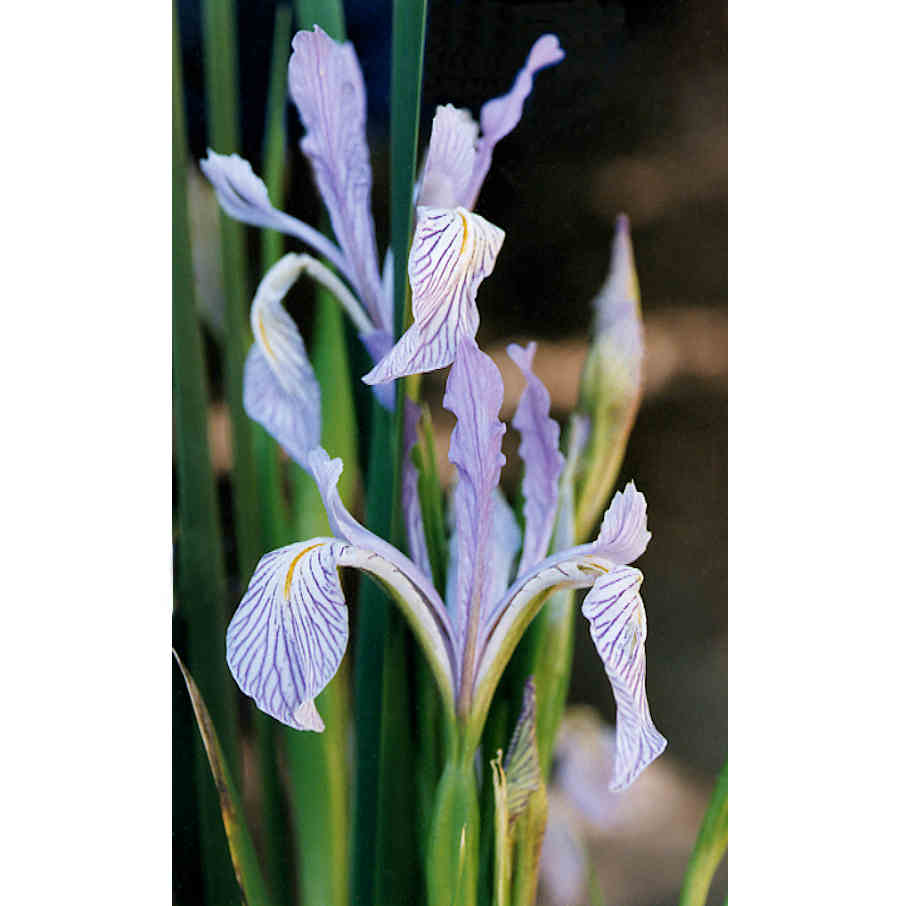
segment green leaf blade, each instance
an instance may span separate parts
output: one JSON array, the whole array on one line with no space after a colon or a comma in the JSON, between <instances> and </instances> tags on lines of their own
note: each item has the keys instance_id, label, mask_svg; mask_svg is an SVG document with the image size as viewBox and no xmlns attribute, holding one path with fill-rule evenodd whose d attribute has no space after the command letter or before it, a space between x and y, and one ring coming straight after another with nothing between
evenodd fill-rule
<instances>
[{"instance_id":1,"label":"green leaf blade","mask_svg":"<svg viewBox=\"0 0 900 906\"><path fill-rule=\"evenodd\" d=\"M716 870L727 848L728 836L728 769L727 760L719 776L706 813L703 820L687 870L678 906L702 906L706 903L708 891Z\"/></svg>"},{"instance_id":2,"label":"green leaf blade","mask_svg":"<svg viewBox=\"0 0 900 906\"><path fill-rule=\"evenodd\" d=\"M208 710L199 689L175 650L172 651L186 683L199 730L219 797L221 812L235 874L244 902L249 906L269 906L270 900L263 881L256 852L247 826L241 801Z\"/></svg>"}]
</instances>

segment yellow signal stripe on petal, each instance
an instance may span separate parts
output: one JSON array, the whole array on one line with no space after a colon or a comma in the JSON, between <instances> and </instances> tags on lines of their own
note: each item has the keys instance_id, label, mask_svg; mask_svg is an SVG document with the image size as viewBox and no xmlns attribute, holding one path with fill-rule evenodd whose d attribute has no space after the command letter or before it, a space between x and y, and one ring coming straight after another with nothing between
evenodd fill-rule
<instances>
[{"instance_id":1,"label":"yellow signal stripe on petal","mask_svg":"<svg viewBox=\"0 0 900 906\"><path fill-rule=\"evenodd\" d=\"M286 601L289 597L289 590L294 570L301 558L312 550L323 545L323 541L311 545L303 549L292 561L288 569L286 576L284 588L284 594Z\"/></svg>"},{"instance_id":2,"label":"yellow signal stripe on petal","mask_svg":"<svg viewBox=\"0 0 900 906\"><path fill-rule=\"evenodd\" d=\"M262 317L261 316L257 319L259 327L260 336L264 345L270 356L274 361L275 356L268 340L264 326Z\"/></svg>"},{"instance_id":3,"label":"yellow signal stripe on petal","mask_svg":"<svg viewBox=\"0 0 900 906\"><path fill-rule=\"evenodd\" d=\"M462 222L463 232L462 241L459 254L459 257L462 258L467 243L468 235L468 224L465 216L462 211L458 211Z\"/></svg>"},{"instance_id":4,"label":"yellow signal stripe on petal","mask_svg":"<svg viewBox=\"0 0 900 906\"><path fill-rule=\"evenodd\" d=\"M592 568L597 570L603 574L609 574L609 569L601 565L595 561L588 558L586 558L585 563Z\"/></svg>"}]
</instances>

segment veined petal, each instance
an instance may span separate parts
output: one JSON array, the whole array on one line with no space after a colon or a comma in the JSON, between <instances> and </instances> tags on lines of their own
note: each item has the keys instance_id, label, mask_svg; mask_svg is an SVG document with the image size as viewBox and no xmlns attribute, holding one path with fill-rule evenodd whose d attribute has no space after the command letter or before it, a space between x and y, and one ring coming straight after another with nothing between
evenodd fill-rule
<instances>
[{"instance_id":1,"label":"veined petal","mask_svg":"<svg viewBox=\"0 0 900 906\"><path fill-rule=\"evenodd\" d=\"M517 75L510 92L483 105L480 115L482 137L478 143L475 162L471 179L462 203L464 207L473 208L482 184L491 164L493 148L500 140L512 131L521 119L524 102L532 90L534 74L541 69L559 62L565 56L555 35L545 34L539 38L531 48L525 65Z\"/></svg>"},{"instance_id":2,"label":"veined petal","mask_svg":"<svg viewBox=\"0 0 900 906\"><path fill-rule=\"evenodd\" d=\"M244 596L228 628L226 639L226 656L229 667L239 687L255 700L260 709L283 723L300 730L311 729L321 732L324 727L313 701L335 674L346 650L348 634L347 610L337 572L337 556L347 545L325 538L318 538L285 547L267 554L260 560Z\"/></svg>"},{"instance_id":3,"label":"veined petal","mask_svg":"<svg viewBox=\"0 0 900 906\"><path fill-rule=\"evenodd\" d=\"M602 556L621 564L631 563L644 553L652 535L647 529L647 508L645 496L635 488L634 482L630 481L623 490L615 494L605 514L598 537L595 543Z\"/></svg>"},{"instance_id":4,"label":"veined petal","mask_svg":"<svg viewBox=\"0 0 900 906\"><path fill-rule=\"evenodd\" d=\"M481 619L481 631L482 635L489 620L495 613L513 577L516 557L522 547L522 534L512 508L499 488L495 488L493 494L493 524L491 533L493 541L493 552L488 564L489 576L486 606Z\"/></svg>"},{"instance_id":5,"label":"veined petal","mask_svg":"<svg viewBox=\"0 0 900 906\"><path fill-rule=\"evenodd\" d=\"M283 298L304 269L306 256L290 254L280 259L265 275L258 289L251 308L251 325L255 339L246 361L244 375L244 406L249 416L261 424L303 468L307 468L307 453L319 444L321 431L321 409L319 385L307 356L302 338L294 322L282 305Z\"/></svg>"},{"instance_id":6,"label":"veined petal","mask_svg":"<svg viewBox=\"0 0 900 906\"><path fill-rule=\"evenodd\" d=\"M422 182L417 204L425 206L452 208L463 203L471 179L475 161L475 152L479 127L467 110L456 108L451 104L438 107L433 120L431 135L422 175Z\"/></svg>"},{"instance_id":7,"label":"veined petal","mask_svg":"<svg viewBox=\"0 0 900 906\"><path fill-rule=\"evenodd\" d=\"M597 580L583 602L582 613L589 620L591 636L611 682L617 706L615 766L610 791L624 790L666 748L666 741L654 726L650 716L645 686L646 664L645 652L646 616L639 590L643 578L639 570L626 566L618 566Z\"/></svg>"},{"instance_id":8,"label":"veined petal","mask_svg":"<svg viewBox=\"0 0 900 906\"><path fill-rule=\"evenodd\" d=\"M434 370L454 362L462 337L474 338L480 319L474 297L482 280L492 272L496 258L505 236L504 232L479 216L459 207L453 210L420 207L408 265L412 296L412 311L414 322L390 352L362 379L369 384L378 384L411 374Z\"/></svg>"},{"instance_id":9,"label":"veined petal","mask_svg":"<svg viewBox=\"0 0 900 906\"><path fill-rule=\"evenodd\" d=\"M492 493L493 503L492 525L493 553L489 560L488 567L490 576L487 585L489 589L486 596L488 604L481 621L484 626L495 613L512 578L514 562L522 544L522 534L514 513L501 490L496 487ZM446 602L451 621L459 628L456 601L458 582L458 532L454 517L448 547L448 560Z\"/></svg>"},{"instance_id":10,"label":"veined petal","mask_svg":"<svg viewBox=\"0 0 900 906\"><path fill-rule=\"evenodd\" d=\"M231 217L242 222L262 228L271 228L296 237L328 259L343 273L348 273L344 256L333 242L308 225L275 208L270 202L267 188L262 179L253 172L251 165L237 154L221 155L208 148L206 159L200 161L200 167L214 188L221 207Z\"/></svg>"},{"instance_id":11,"label":"veined petal","mask_svg":"<svg viewBox=\"0 0 900 906\"><path fill-rule=\"evenodd\" d=\"M349 43L338 44L316 25L312 32L300 31L294 36L288 74L289 89L307 131L300 145L311 163L315 180L330 215L333 230L347 261L348 274L378 328L391 327L391 300L382 299L370 198L372 180L368 149L365 136L366 104L365 86L353 46Z\"/></svg>"},{"instance_id":12,"label":"veined petal","mask_svg":"<svg viewBox=\"0 0 900 906\"><path fill-rule=\"evenodd\" d=\"M507 348L508 354L526 377L526 385L512 422L522 437L519 452L525 467L523 490L525 501L524 511L526 524L524 544L518 574L524 574L546 555L553 530L557 507L559 488L559 477L564 465L564 459L559 449L559 424L549 416L550 398L547 389L532 370L536 344L532 341L526 349L512 343Z\"/></svg>"},{"instance_id":13,"label":"veined petal","mask_svg":"<svg viewBox=\"0 0 900 906\"><path fill-rule=\"evenodd\" d=\"M450 438L449 459L457 468L458 480L454 495L454 507L457 529L456 624L465 634L467 648L476 644L475 635L491 606L492 564L494 552L494 494L505 458L500 449L506 426L498 418L503 396L503 385L499 370L489 356L479 350L473 339L465 337L460 342L458 355L447 381L444 406L458 418Z\"/></svg>"}]
</instances>

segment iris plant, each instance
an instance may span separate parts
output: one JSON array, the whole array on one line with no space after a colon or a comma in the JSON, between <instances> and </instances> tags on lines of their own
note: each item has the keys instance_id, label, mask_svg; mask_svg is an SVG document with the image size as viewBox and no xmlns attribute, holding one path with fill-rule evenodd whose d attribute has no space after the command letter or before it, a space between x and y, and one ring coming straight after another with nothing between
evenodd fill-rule
<instances>
[{"instance_id":1,"label":"iris plant","mask_svg":"<svg viewBox=\"0 0 900 906\"><path fill-rule=\"evenodd\" d=\"M379 269L370 206L371 172L365 138L365 92L353 46L336 44L319 28L295 35L289 67L289 89L307 130L301 144L327 208L337 243L270 205L265 186L243 159L210 153L202 166L226 212L241 221L293 234L328 262L336 273L308 254L287 254L265 275L250 309L254 340L245 368L245 409L315 478L334 536L307 539L266 554L259 563L227 632L227 661L239 686L263 711L297 730L325 730L314 700L338 670L348 642L348 615L338 570L353 566L385 585L408 620L430 664L451 723L458 727L469 754L476 748L494 690L518 641L550 593L558 588L590 588L581 608L611 683L618 708L616 764L611 789L624 789L666 744L651 722L645 690L645 611L639 592L643 575L631 565L648 546L645 499L632 483L614 496L595 541L546 556L556 523L563 458L559 450L559 426L549 415L549 394L532 369L534 346L508 348L527 383L512 423L520 434L524 467L524 538L500 490L503 384L495 363L476 346L478 285L491 273L505 233L472 211L497 142L518 123L536 71L563 58L556 38L546 34L535 43L509 94L484 104L478 125L469 114L450 105L438 108L418 189L416 227L408 263L414 323L393 343L390 250ZM342 464L319 446L321 423L319 390L299 332L281 302L292 284L304 273L326 286L343 305L376 364L363 380L374 385L451 364L443 405L457 417L448 456L458 471L446 588L439 591L432 582L412 463L406 457L403 501L411 559L355 521L336 492ZM415 410L411 408L408 426L415 432Z\"/></svg>"}]
</instances>

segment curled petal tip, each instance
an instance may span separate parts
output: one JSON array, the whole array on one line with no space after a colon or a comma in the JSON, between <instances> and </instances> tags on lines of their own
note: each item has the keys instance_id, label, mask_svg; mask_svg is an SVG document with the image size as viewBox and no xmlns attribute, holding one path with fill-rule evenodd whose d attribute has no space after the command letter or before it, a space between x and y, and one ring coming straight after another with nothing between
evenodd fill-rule
<instances>
[{"instance_id":1,"label":"curled petal tip","mask_svg":"<svg viewBox=\"0 0 900 906\"><path fill-rule=\"evenodd\" d=\"M623 491L618 491L614 496L604 516L596 544L600 548L599 553L617 563L626 564L643 555L652 535L647 529L647 502L642 492L638 491L633 481L630 481Z\"/></svg>"},{"instance_id":2,"label":"curled petal tip","mask_svg":"<svg viewBox=\"0 0 900 906\"><path fill-rule=\"evenodd\" d=\"M561 47L558 37L554 34L550 33L541 36L534 44L529 54L527 66L532 67L544 66L559 62L566 56L565 52Z\"/></svg>"},{"instance_id":3,"label":"curled petal tip","mask_svg":"<svg viewBox=\"0 0 900 906\"><path fill-rule=\"evenodd\" d=\"M320 733L324 732L325 726L323 721L315 705L314 701L311 699L304 702L298 707L294 713L295 724L298 729L304 730L308 730Z\"/></svg>"}]
</instances>

